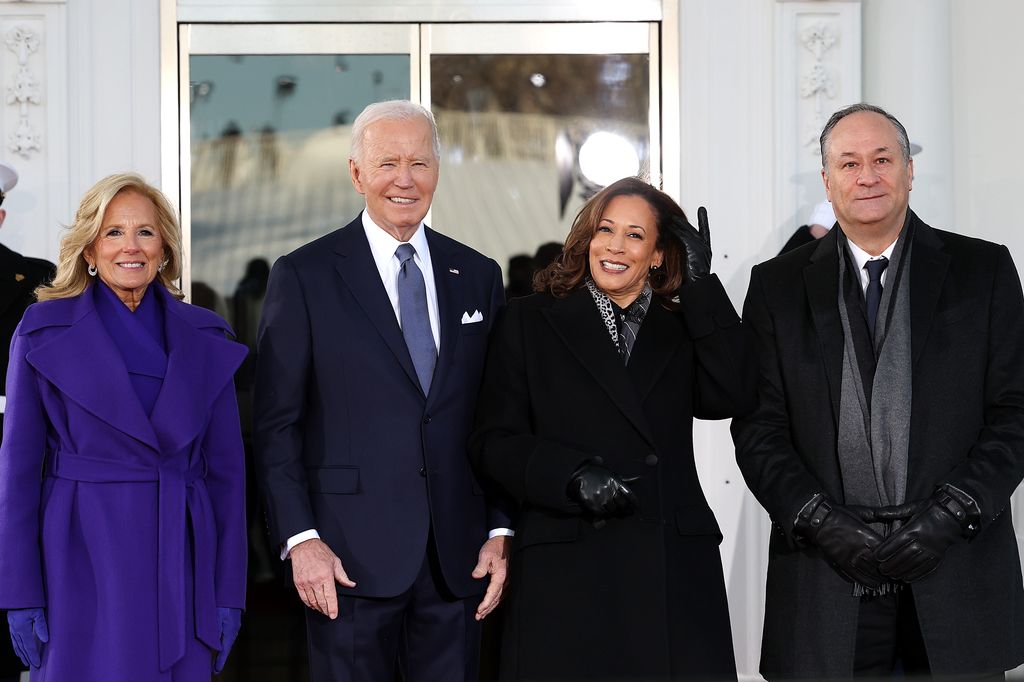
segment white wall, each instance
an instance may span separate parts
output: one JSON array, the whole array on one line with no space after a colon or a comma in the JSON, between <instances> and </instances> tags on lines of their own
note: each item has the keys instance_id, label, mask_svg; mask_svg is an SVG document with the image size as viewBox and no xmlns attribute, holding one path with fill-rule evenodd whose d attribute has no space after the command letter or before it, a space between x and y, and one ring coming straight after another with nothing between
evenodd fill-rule
<instances>
[{"instance_id":1,"label":"white wall","mask_svg":"<svg viewBox=\"0 0 1024 682\"><path fill-rule=\"evenodd\" d=\"M1020 270L1024 269L1024 205L1019 194L1024 186L1024 137L1021 113L1024 109L1024 51L1019 30L1024 24L1024 4L1016 0L952 0L952 79L954 94L952 112L953 168L951 183L955 200L955 230L1007 244Z\"/></svg>"},{"instance_id":2,"label":"white wall","mask_svg":"<svg viewBox=\"0 0 1024 682\"><path fill-rule=\"evenodd\" d=\"M15 2L0 0L0 31L6 32L14 26L27 26L40 38L40 49L29 57L27 67L40 85L41 101L28 107L31 125L39 132L40 145L23 156L11 150L7 141L20 122L19 106L5 102L0 120L0 157L16 167L22 179L5 202L8 216L0 241L24 254L56 260L62 224L72 223L80 196L102 176L117 171L136 170L155 183L160 181L158 3L123 0L43 0ZM0 74L6 92L18 71L17 56L0 41Z\"/></svg>"}]
</instances>

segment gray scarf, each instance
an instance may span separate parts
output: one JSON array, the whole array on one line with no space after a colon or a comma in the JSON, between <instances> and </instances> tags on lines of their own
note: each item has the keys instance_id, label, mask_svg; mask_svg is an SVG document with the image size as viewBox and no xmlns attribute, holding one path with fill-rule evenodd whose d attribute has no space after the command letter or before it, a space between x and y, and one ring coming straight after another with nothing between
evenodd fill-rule
<instances>
[{"instance_id":1,"label":"gray scarf","mask_svg":"<svg viewBox=\"0 0 1024 682\"><path fill-rule=\"evenodd\" d=\"M846 236L839 234L839 285L838 300L844 337L844 350L839 418L838 455L846 503L873 506L901 504L905 501L912 397L911 364L910 289L910 242L905 228L897 241L879 307L874 339L867 339L866 323L861 317L850 319L846 286L860 286L859 273L848 271ZM867 358L863 349L859 359L852 324L863 325L862 338L871 342ZM890 592L897 586L886 582L877 592L855 584L854 595ZM892 530L884 524L873 524L873 529L885 536ZM873 358L874 373L864 371Z\"/></svg>"}]
</instances>

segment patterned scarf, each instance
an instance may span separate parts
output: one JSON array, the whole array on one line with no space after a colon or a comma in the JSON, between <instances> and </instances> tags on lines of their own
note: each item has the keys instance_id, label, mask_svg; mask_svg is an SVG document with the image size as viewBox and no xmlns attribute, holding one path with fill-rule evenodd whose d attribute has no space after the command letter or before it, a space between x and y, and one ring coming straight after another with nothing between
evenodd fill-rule
<instances>
[{"instance_id":1,"label":"patterned scarf","mask_svg":"<svg viewBox=\"0 0 1024 682\"><path fill-rule=\"evenodd\" d=\"M612 341L624 363L627 365L641 325L646 315L652 296L652 291L649 283L645 283L644 289L640 294L622 313L621 317L617 318L615 307L610 299L594 282L589 275L585 281L587 287L596 305Z\"/></svg>"}]
</instances>

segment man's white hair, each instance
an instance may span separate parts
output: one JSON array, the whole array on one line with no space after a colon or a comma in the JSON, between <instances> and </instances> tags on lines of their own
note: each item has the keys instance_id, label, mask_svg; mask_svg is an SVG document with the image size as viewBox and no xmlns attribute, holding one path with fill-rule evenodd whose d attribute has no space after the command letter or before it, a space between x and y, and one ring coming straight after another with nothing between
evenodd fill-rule
<instances>
[{"instance_id":1,"label":"man's white hair","mask_svg":"<svg viewBox=\"0 0 1024 682\"><path fill-rule=\"evenodd\" d=\"M407 100L389 100L368 105L358 116L353 123L349 158L359 164L363 159L365 135L367 128L377 122L384 120L401 121L414 120L418 118L425 120L430 126L433 152L436 158L440 159L440 145L436 123L433 114L427 109L420 105Z\"/></svg>"}]
</instances>

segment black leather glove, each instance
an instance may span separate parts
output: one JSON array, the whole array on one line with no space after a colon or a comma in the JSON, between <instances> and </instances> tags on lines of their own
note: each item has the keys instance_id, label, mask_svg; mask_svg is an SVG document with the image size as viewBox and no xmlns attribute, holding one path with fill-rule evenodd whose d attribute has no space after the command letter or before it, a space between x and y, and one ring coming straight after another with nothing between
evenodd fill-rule
<instances>
[{"instance_id":1,"label":"black leather glove","mask_svg":"<svg viewBox=\"0 0 1024 682\"><path fill-rule=\"evenodd\" d=\"M700 229L696 229L682 216L676 216L670 221L669 232L682 243L686 256L686 262L687 282L692 282L706 276L710 273L712 253L710 235L706 209L701 206L698 210L698 222Z\"/></svg>"},{"instance_id":2,"label":"black leather glove","mask_svg":"<svg viewBox=\"0 0 1024 682\"><path fill-rule=\"evenodd\" d=\"M871 588L879 587L884 579L877 567L873 551L882 544L882 537L867 526L856 512L829 501L819 494L814 497L801 511L794 526L794 531L800 538L817 547L834 570L846 579Z\"/></svg>"},{"instance_id":3,"label":"black leather glove","mask_svg":"<svg viewBox=\"0 0 1024 682\"><path fill-rule=\"evenodd\" d=\"M936 570L949 547L960 540L972 537L977 531L980 518L980 509L970 496L952 486L944 485L936 490L931 498L914 503L917 512L875 551L881 573L891 579L909 583L919 580Z\"/></svg>"},{"instance_id":4,"label":"black leather glove","mask_svg":"<svg viewBox=\"0 0 1024 682\"><path fill-rule=\"evenodd\" d=\"M632 490L597 459L585 462L574 472L567 486L567 494L570 499L580 504L589 514L599 519L620 515L638 507L638 502Z\"/></svg>"}]
</instances>

